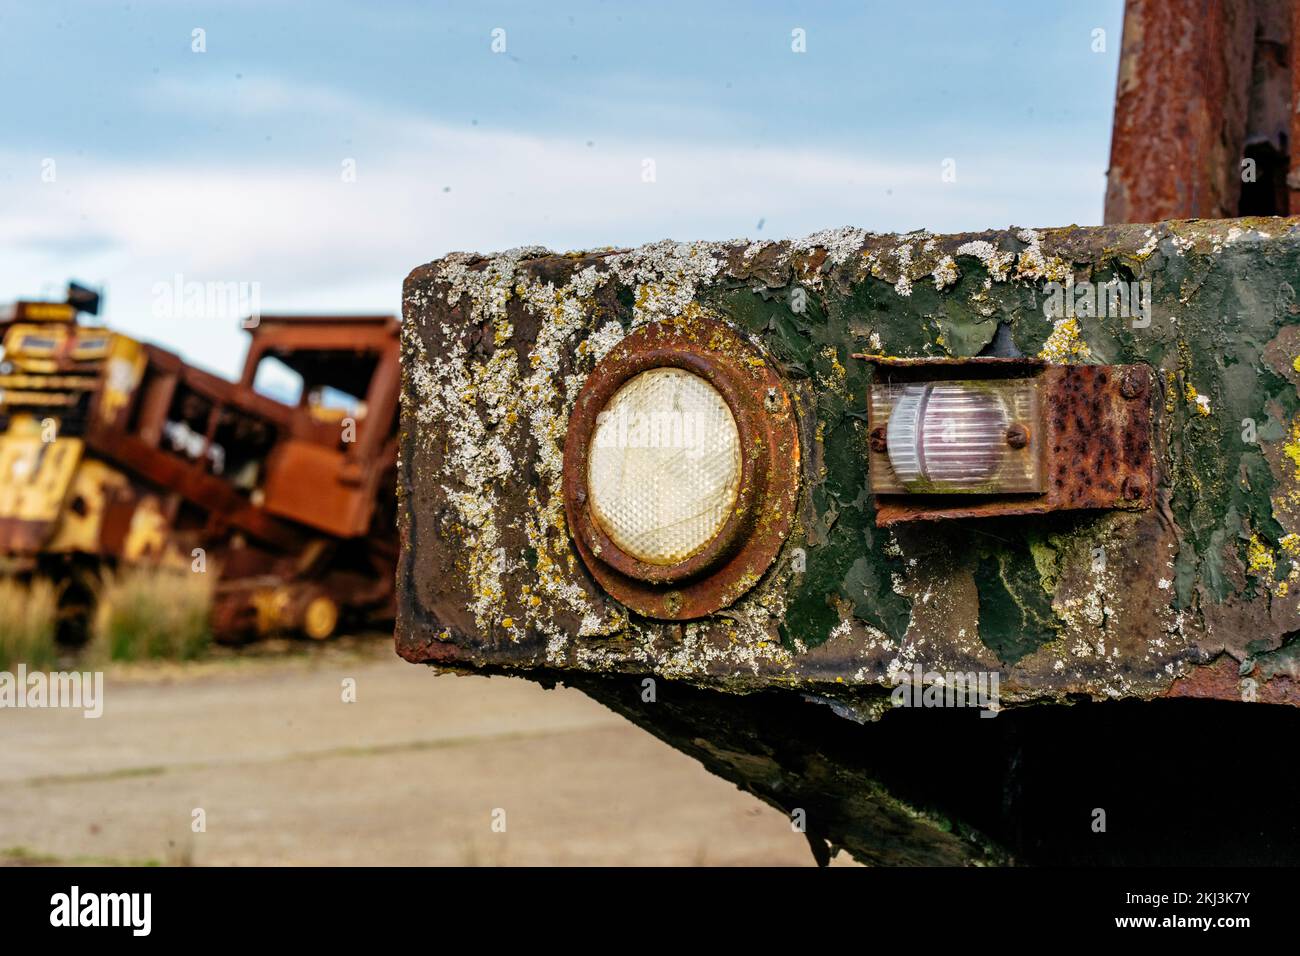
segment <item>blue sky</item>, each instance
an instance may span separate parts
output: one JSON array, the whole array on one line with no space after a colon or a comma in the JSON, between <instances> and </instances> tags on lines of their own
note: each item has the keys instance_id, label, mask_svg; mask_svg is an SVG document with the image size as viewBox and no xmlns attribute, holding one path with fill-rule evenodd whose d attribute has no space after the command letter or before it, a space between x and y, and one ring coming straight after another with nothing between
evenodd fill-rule
<instances>
[{"instance_id":1,"label":"blue sky","mask_svg":"<svg viewBox=\"0 0 1300 956\"><path fill-rule=\"evenodd\" d=\"M257 282L263 311L396 311L403 276L416 265L457 249L490 251L534 243L561 250L672 239L783 238L848 224L876 230L957 229L1100 222L1122 19L1122 0L982 2L556 2L536 3L58 2L0 3L0 299L56 294L69 277L106 285L106 321L228 374L238 368L244 346L236 315L159 316L154 308L159 282ZM805 31L806 53L791 50L795 29ZM192 51L194 29L202 29L207 52ZM944 159L955 161L956 181L941 178ZM496 29L504 30L505 52L491 49ZM654 182L644 182L645 160L654 160ZM1095 52L1097 28L1105 31L1105 51Z\"/></svg>"}]
</instances>

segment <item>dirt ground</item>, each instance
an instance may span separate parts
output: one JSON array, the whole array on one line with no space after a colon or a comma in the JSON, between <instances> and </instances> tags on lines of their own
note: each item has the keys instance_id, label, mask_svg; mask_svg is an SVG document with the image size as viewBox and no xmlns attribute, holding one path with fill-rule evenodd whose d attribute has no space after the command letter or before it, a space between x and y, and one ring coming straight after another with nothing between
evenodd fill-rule
<instances>
[{"instance_id":1,"label":"dirt ground","mask_svg":"<svg viewBox=\"0 0 1300 956\"><path fill-rule=\"evenodd\" d=\"M107 671L104 715L96 721L69 710L0 710L0 862L364 865L813 865L807 844L783 816L574 690L543 690L521 679L444 676L398 660L384 638L229 657L187 665L132 665ZM347 678L355 680L355 702L343 702ZM195 810L202 810L204 832L194 832Z\"/></svg>"}]
</instances>

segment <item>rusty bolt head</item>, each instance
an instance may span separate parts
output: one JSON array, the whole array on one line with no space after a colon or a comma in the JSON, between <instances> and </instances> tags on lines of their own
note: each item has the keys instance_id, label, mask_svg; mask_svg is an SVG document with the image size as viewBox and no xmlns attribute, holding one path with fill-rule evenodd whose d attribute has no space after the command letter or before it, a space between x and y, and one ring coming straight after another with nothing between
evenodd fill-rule
<instances>
[{"instance_id":1,"label":"rusty bolt head","mask_svg":"<svg viewBox=\"0 0 1300 956\"><path fill-rule=\"evenodd\" d=\"M1122 493L1124 497L1129 500L1137 500L1141 498L1145 491L1145 483L1141 478L1134 476L1125 477L1122 487Z\"/></svg>"},{"instance_id":2,"label":"rusty bolt head","mask_svg":"<svg viewBox=\"0 0 1300 956\"><path fill-rule=\"evenodd\" d=\"M883 426L879 426L871 430L869 437L870 447L873 452L880 453L885 453L887 450L887 441L886 430Z\"/></svg>"},{"instance_id":3,"label":"rusty bolt head","mask_svg":"<svg viewBox=\"0 0 1300 956\"><path fill-rule=\"evenodd\" d=\"M1007 430L1006 437L1007 444L1014 449L1022 449L1028 445L1030 436L1029 430L1023 424L1015 423L1010 426Z\"/></svg>"},{"instance_id":4,"label":"rusty bolt head","mask_svg":"<svg viewBox=\"0 0 1300 956\"><path fill-rule=\"evenodd\" d=\"M1131 400L1141 397L1146 392L1147 376L1144 370L1130 368L1123 373L1120 385L1120 391L1123 398Z\"/></svg>"}]
</instances>

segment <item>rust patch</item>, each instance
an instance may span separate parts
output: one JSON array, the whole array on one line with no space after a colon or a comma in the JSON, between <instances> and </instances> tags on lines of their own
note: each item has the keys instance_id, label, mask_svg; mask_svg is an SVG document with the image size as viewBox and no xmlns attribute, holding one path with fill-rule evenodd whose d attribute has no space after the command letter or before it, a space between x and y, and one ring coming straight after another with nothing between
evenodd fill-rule
<instances>
[{"instance_id":1,"label":"rust patch","mask_svg":"<svg viewBox=\"0 0 1300 956\"><path fill-rule=\"evenodd\" d=\"M1243 676L1236 661L1227 656L1222 656L1211 664L1194 667L1187 675L1177 678L1163 695L1170 698L1187 698L1233 700L1249 700L1253 691L1254 702L1300 706L1300 684L1286 675L1277 675L1265 680L1258 675Z\"/></svg>"}]
</instances>

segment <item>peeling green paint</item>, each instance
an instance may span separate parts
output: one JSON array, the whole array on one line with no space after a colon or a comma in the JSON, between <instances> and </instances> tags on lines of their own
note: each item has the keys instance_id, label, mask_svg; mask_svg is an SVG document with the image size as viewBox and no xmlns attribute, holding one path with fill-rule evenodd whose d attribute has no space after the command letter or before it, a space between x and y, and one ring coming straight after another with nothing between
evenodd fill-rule
<instances>
[{"instance_id":1,"label":"peeling green paint","mask_svg":"<svg viewBox=\"0 0 1300 956\"><path fill-rule=\"evenodd\" d=\"M1028 546L1021 548L1014 544L987 550L981 555L974 575L979 594L979 635L984 644L994 650L1000 660L1007 664L1012 664L1054 638L1060 626L1043 583L1038 564Z\"/></svg>"}]
</instances>

